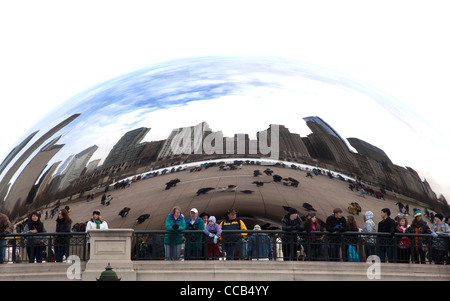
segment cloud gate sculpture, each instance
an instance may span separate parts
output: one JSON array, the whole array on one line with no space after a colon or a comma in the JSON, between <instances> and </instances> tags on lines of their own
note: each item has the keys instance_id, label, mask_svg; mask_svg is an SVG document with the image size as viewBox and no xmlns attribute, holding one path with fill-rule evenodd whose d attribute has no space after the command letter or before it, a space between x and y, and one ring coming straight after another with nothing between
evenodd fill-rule
<instances>
[{"instance_id":1,"label":"cloud gate sculpture","mask_svg":"<svg viewBox=\"0 0 450 301\"><path fill-rule=\"evenodd\" d=\"M47 115L16 144L0 165L0 188L1 210L9 215L12 220L20 218L32 210L52 206L59 201L73 200L93 191L101 195L105 188L124 179L142 180L150 177L172 174L158 185L182 176L182 183L191 181L190 200L202 188L208 188L207 183L197 184L195 168L215 167L217 172L226 169L236 169L243 165L254 165L251 171L258 169L263 171L271 166L286 166L290 168L315 167L339 172L354 180L361 180L386 190L394 191L427 203L435 201L434 193L412 168L397 166L380 147L364 140L379 135L390 136L383 128L377 128L375 114L384 116L388 128L390 120L397 124L400 118L394 114L396 104L385 98L373 88L313 66L276 58L220 57L200 57L159 63L109 81L78 94ZM274 219L268 208L261 212L257 201L249 196L248 200L241 203L241 213ZM209 204L209 210L230 208L237 196L230 193L215 203ZM363 106L374 111L373 115L360 116L352 108ZM214 183L214 190L233 188L233 183ZM161 186L158 191L159 202L166 202L165 189ZM158 216L156 207L149 220ZM275 192L264 197L277 199ZM161 217L167 214L166 208L162 208ZM250 189L241 187L236 193ZM349 134L357 138L345 139Z\"/></svg>"}]
</instances>

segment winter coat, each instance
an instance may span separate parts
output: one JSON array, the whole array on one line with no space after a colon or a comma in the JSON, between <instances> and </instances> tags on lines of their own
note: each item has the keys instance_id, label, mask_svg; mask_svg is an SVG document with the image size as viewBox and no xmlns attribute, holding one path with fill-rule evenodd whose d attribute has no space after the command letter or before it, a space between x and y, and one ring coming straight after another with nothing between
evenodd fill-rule
<instances>
[{"instance_id":1,"label":"winter coat","mask_svg":"<svg viewBox=\"0 0 450 301\"><path fill-rule=\"evenodd\" d=\"M209 243L213 243L214 237L209 237L209 233L216 234L214 235L220 237L222 230L218 224L216 223L214 218L214 224L215 225L211 226L210 226L208 222L205 227L204 232L208 237L207 239ZM210 218L210 219L211 220L213 217Z\"/></svg>"},{"instance_id":2,"label":"winter coat","mask_svg":"<svg viewBox=\"0 0 450 301\"><path fill-rule=\"evenodd\" d=\"M266 234L255 234L251 235L248 241L248 246L247 253L250 258L269 258L269 259L273 257L272 244L270 237Z\"/></svg>"},{"instance_id":3,"label":"winter coat","mask_svg":"<svg viewBox=\"0 0 450 301\"><path fill-rule=\"evenodd\" d=\"M366 220L363 227L363 232L377 232L376 230L376 226L373 220L373 213L371 212L366 212L365 214ZM371 245L375 244L375 241L374 236L370 235L365 235L361 236L364 237L364 242L367 244L371 244Z\"/></svg>"},{"instance_id":4,"label":"winter coat","mask_svg":"<svg viewBox=\"0 0 450 301\"><path fill-rule=\"evenodd\" d=\"M27 244L30 245L37 245L41 244L41 240L45 239L43 238L45 237L35 235L31 232L29 231L36 229L32 227L31 226L31 230L29 224L26 224L24 228L24 233L26 233L30 234L30 236L26 238ZM41 230L40 232L38 229L38 233L45 233L47 232L43 224L40 230Z\"/></svg>"},{"instance_id":5,"label":"winter coat","mask_svg":"<svg viewBox=\"0 0 450 301\"><path fill-rule=\"evenodd\" d=\"M344 217L338 218L333 215L335 214L333 214L326 219L326 230L329 232L344 232L347 228L346 220Z\"/></svg>"},{"instance_id":6,"label":"winter coat","mask_svg":"<svg viewBox=\"0 0 450 301\"><path fill-rule=\"evenodd\" d=\"M425 221L422 221L418 228L416 225L415 227L414 222L413 222L410 227L408 227L406 231L407 233L424 234L431 234L431 231L429 227ZM426 244L427 240L422 237L416 236L411 238L414 247L420 247Z\"/></svg>"},{"instance_id":7,"label":"winter coat","mask_svg":"<svg viewBox=\"0 0 450 301\"><path fill-rule=\"evenodd\" d=\"M304 228L302 220L297 215L297 218L293 220L290 219L290 214L288 213L282 218L281 222L282 226L282 230L288 232L294 232L292 233L285 233L283 236L283 241L286 242L294 242L298 241L298 232L304 231Z\"/></svg>"},{"instance_id":8,"label":"winter coat","mask_svg":"<svg viewBox=\"0 0 450 301\"><path fill-rule=\"evenodd\" d=\"M187 241L186 240L186 244L190 243L190 249L193 250L201 250L202 246L202 240L203 234L201 233L188 233L185 235ZM189 218L186 222L186 230L204 230L205 226L203 220L201 219L197 216L193 224L191 224L192 218Z\"/></svg>"},{"instance_id":9,"label":"winter coat","mask_svg":"<svg viewBox=\"0 0 450 301\"><path fill-rule=\"evenodd\" d=\"M433 235L432 246L434 249L443 251L447 249L446 242L447 239L447 243L450 243L450 225L446 224L445 222L441 222L440 226L436 223L433 224L430 230ZM436 234L440 236L442 236L441 237L437 237ZM448 236L446 237L442 237L443 236Z\"/></svg>"},{"instance_id":10,"label":"winter coat","mask_svg":"<svg viewBox=\"0 0 450 301\"><path fill-rule=\"evenodd\" d=\"M1 213L0 214L0 234L3 233L12 233L13 231L13 227L9 219L5 214ZM0 239L3 239L1 236Z\"/></svg>"},{"instance_id":11,"label":"winter coat","mask_svg":"<svg viewBox=\"0 0 450 301\"><path fill-rule=\"evenodd\" d=\"M225 230L247 230L246 226L242 220L238 219L230 220L227 218L226 220L221 222L219 226L221 227L222 231ZM239 242L241 235L246 237L247 233L231 233L225 234L225 233L221 235L224 241L224 242L233 243Z\"/></svg>"},{"instance_id":12,"label":"winter coat","mask_svg":"<svg viewBox=\"0 0 450 301\"><path fill-rule=\"evenodd\" d=\"M186 226L185 219L184 221L184 216L181 214L177 220L175 220L173 214L169 213L166 219L165 225L166 231L170 232L171 233L166 233L164 239L164 244L169 245L177 245L182 244L183 240L183 235L181 231L185 230ZM174 226L178 226L178 229L174 229Z\"/></svg>"},{"instance_id":13,"label":"winter coat","mask_svg":"<svg viewBox=\"0 0 450 301\"><path fill-rule=\"evenodd\" d=\"M87 223L86 228L86 232L91 229L97 229L97 224L93 218ZM108 225L107 222L101 219L100 228L98 229L105 230L103 229L108 229Z\"/></svg>"},{"instance_id":14,"label":"winter coat","mask_svg":"<svg viewBox=\"0 0 450 301\"><path fill-rule=\"evenodd\" d=\"M54 232L71 232L71 223L68 222L66 223L64 218L58 218L56 221L56 231ZM63 244L68 244L70 239L70 236L68 235L59 235L61 236L56 236L55 241L55 243L60 245Z\"/></svg>"},{"instance_id":15,"label":"winter coat","mask_svg":"<svg viewBox=\"0 0 450 301\"><path fill-rule=\"evenodd\" d=\"M402 249L409 249L411 246L411 242L410 238L406 236L402 236L398 241L398 242L397 246ZM406 233L407 233L407 229L409 229L402 226L396 227L395 232L396 233L401 233L399 234Z\"/></svg>"},{"instance_id":16,"label":"winter coat","mask_svg":"<svg viewBox=\"0 0 450 301\"><path fill-rule=\"evenodd\" d=\"M387 219L381 220L378 224L378 232L385 233L390 233L392 237L394 235L396 227L396 222L392 219L389 217L385 218Z\"/></svg>"}]
</instances>

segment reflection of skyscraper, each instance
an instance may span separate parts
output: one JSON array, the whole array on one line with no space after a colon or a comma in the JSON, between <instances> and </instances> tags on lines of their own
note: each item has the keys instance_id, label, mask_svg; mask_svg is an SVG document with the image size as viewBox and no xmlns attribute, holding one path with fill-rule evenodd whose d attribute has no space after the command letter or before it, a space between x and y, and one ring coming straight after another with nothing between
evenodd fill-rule
<instances>
[{"instance_id":1,"label":"reflection of skyscraper","mask_svg":"<svg viewBox=\"0 0 450 301\"><path fill-rule=\"evenodd\" d=\"M0 175L3 171L7 166L14 158L26 145L38 132L37 130L36 132L32 133L17 146L11 151L1 164L0 167Z\"/></svg>"},{"instance_id":2,"label":"reflection of skyscraper","mask_svg":"<svg viewBox=\"0 0 450 301\"><path fill-rule=\"evenodd\" d=\"M0 183L0 200L4 200L8 192L8 188L11 180L16 173L27 159L44 143L49 139L56 133L74 120L81 115L79 114L74 114L63 121L51 129L42 136L21 155L8 170L2 179ZM44 163L47 164L47 162Z\"/></svg>"},{"instance_id":3,"label":"reflection of skyscraper","mask_svg":"<svg viewBox=\"0 0 450 301\"><path fill-rule=\"evenodd\" d=\"M11 209L24 203L27 199L30 192L34 185L38 180L48 163L54 155L60 151L63 145L56 145L56 143L60 137L53 140L39 151L30 161L21 172L11 187L6 204L7 208Z\"/></svg>"},{"instance_id":4,"label":"reflection of skyscraper","mask_svg":"<svg viewBox=\"0 0 450 301\"><path fill-rule=\"evenodd\" d=\"M98 148L98 146L94 145L81 152L74 156L74 157L67 168L63 176L59 185L60 190L65 188L69 186L71 181L76 180L80 175L84 169L94 153Z\"/></svg>"},{"instance_id":5,"label":"reflection of skyscraper","mask_svg":"<svg viewBox=\"0 0 450 301\"><path fill-rule=\"evenodd\" d=\"M321 158L331 161L335 161L339 164L343 164L353 168L358 166L356 161L352 155L349 147L344 139L329 125L319 117L306 117L304 119L313 133L307 136L316 154Z\"/></svg>"},{"instance_id":6,"label":"reflection of skyscraper","mask_svg":"<svg viewBox=\"0 0 450 301\"><path fill-rule=\"evenodd\" d=\"M303 118L304 120L311 129L312 131L311 124L311 123L315 123L321 127L327 133L335 137L341 141L349 150L351 153L351 151L345 139L344 139L327 123L324 120L317 116L309 116L311 117L307 117Z\"/></svg>"},{"instance_id":7,"label":"reflection of skyscraper","mask_svg":"<svg viewBox=\"0 0 450 301\"><path fill-rule=\"evenodd\" d=\"M360 154L367 157L375 160L381 163L382 162L386 162L392 164L391 160L389 158L384 151L373 145L357 138L347 138L347 139L350 143L358 152Z\"/></svg>"},{"instance_id":8,"label":"reflection of skyscraper","mask_svg":"<svg viewBox=\"0 0 450 301\"><path fill-rule=\"evenodd\" d=\"M139 156L139 152L143 149L144 145L140 145L140 143L150 130L151 129L143 127L128 132L115 144L113 148L108 155L103 165L106 167L107 166L113 165Z\"/></svg>"},{"instance_id":9,"label":"reflection of skyscraper","mask_svg":"<svg viewBox=\"0 0 450 301\"><path fill-rule=\"evenodd\" d=\"M295 133L291 133L288 128L283 125L278 125L279 137L279 142L278 140L279 148L279 157L283 160L292 160L294 161L303 160L311 157L306 146L302 139L300 135ZM271 144L271 133L273 125L270 125L269 129L267 129L268 135L267 134L268 143ZM258 135L259 138L259 132Z\"/></svg>"}]
</instances>

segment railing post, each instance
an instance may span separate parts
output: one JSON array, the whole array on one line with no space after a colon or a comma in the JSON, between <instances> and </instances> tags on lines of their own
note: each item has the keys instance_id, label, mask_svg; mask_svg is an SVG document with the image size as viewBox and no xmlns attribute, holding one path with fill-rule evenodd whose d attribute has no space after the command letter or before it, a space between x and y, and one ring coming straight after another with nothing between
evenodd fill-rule
<instances>
[{"instance_id":1,"label":"railing post","mask_svg":"<svg viewBox=\"0 0 450 301\"><path fill-rule=\"evenodd\" d=\"M116 229L100 230L94 229L87 232L90 236L90 258L86 265L86 268L82 275L82 280L92 281L97 279L104 270L108 263L113 267L119 277L123 280L136 280L136 275L131 258L131 244L134 232L134 229Z\"/></svg>"}]
</instances>

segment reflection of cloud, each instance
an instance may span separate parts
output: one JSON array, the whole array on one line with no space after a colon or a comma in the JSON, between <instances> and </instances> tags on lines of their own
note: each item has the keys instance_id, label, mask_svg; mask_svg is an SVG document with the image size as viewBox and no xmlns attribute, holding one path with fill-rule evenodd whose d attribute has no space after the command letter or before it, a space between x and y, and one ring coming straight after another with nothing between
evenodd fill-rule
<instances>
[{"instance_id":1,"label":"reflection of cloud","mask_svg":"<svg viewBox=\"0 0 450 301\"><path fill-rule=\"evenodd\" d=\"M417 156L412 150L405 153L404 147L413 149L411 140L426 134L425 127L418 129L417 115L401 103L370 86L321 67L275 58L242 58L208 57L164 62L111 80L74 97L50 114L50 118L69 115L75 111L82 113L79 119L65 129L61 140L66 146L55 159L61 160L94 144L100 147L94 156L102 156L103 160L119 138L129 130L143 126L152 128L147 136L149 140L164 140L174 128L190 126L206 121L214 131L222 130L225 136L246 132L254 139L257 131L267 129L270 123L285 125L292 131L304 136L310 133L302 118L306 116L320 116L336 129L343 137L359 137L385 150L395 163L414 166Z\"/></svg>"}]
</instances>

